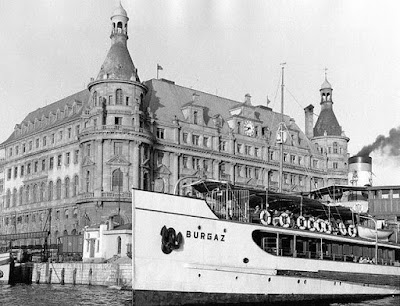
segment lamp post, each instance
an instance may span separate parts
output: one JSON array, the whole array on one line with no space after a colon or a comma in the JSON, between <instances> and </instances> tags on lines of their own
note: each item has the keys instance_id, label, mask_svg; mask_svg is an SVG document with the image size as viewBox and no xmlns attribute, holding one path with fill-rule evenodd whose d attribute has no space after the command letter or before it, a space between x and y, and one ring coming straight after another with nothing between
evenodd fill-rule
<instances>
[{"instance_id":1,"label":"lamp post","mask_svg":"<svg viewBox=\"0 0 400 306\"><path fill-rule=\"evenodd\" d=\"M371 217L364 216L358 215L362 218L368 219L373 221L375 225L375 264L378 264L378 235L377 224L376 220Z\"/></svg>"}]
</instances>

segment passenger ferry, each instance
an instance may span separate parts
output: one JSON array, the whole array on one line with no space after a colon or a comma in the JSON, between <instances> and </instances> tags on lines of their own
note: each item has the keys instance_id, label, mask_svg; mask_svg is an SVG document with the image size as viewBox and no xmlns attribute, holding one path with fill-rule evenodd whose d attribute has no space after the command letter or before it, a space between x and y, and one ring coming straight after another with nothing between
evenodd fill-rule
<instances>
[{"instance_id":1,"label":"passenger ferry","mask_svg":"<svg viewBox=\"0 0 400 306\"><path fill-rule=\"evenodd\" d=\"M132 193L133 235L132 249L133 263L133 286L136 304L157 305L216 303L257 303L291 301L345 301L400 294L400 244L385 241L365 239L358 236L357 227L359 222L350 208L338 205L332 206L308 197L270 192L264 189L256 189L234 186L228 182L202 180L190 184L193 192L190 196L173 195L133 189Z\"/></svg>"}]
</instances>

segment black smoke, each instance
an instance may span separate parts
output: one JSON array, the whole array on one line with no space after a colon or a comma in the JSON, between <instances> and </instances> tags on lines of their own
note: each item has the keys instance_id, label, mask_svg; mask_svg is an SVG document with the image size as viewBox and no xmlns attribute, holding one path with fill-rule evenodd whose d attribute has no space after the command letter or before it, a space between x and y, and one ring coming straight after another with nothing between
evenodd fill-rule
<instances>
[{"instance_id":1,"label":"black smoke","mask_svg":"<svg viewBox=\"0 0 400 306\"><path fill-rule=\"evenodd\" d=\"M389 136L379 135L373 143L369 145L363 147L357 155L358 156L362 156L366 157L370 155L373 151L377 151L382 152L383 149L387 148L387 154L390 156L400 156L400 126L396 128L392 128L389 132Z\"/></svg>"}]
</instances>

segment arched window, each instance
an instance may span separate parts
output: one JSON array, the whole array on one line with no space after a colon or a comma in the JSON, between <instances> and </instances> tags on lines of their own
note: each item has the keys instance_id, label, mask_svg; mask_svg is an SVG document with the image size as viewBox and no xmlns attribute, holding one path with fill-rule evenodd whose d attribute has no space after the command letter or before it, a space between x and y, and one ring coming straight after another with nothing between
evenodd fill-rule
<instances>
[{"instance_id":1,"label":"arched window","mask_svg":"<svg viewBox=\"0 0 400 306\"><path fill-rule=\"evenodd\" d=\"M70 180L68 176L66 179L65 177L65 198L69 198L70 194Z\"/></svg>"},{"instance_id":2,"label":"arched window","mask_svg":"<svg viewBox=\"0 0 400 306\"><path fill-rule=\"evenodd\" d=\"M30 189L29 185L27 186L26 187L25 194L26 204L29 204L30 202Z\"/></svg>"},{"instance_id":3,"label":"arched window","mask_svg":"<svg viewBox=\"0 0 400 306\"><path fill-rule=\"evenodd\" d=\"M48 191L48 199L49 201L53 200L53 182L51 181L49 182Z\"/></svg>"},{"instance_id":4,"label":"arched window","mask_svg":"<svg viewBox=\"0 0 400 306\"><path fill-rule=\"evenodd\" d=\"M19 190L19 205L22 205L23 203L23 187L21 186Z\"/></svg>"},{"instance_id":5,"label":"arched window","mask_svg":"<svg viewBox=\"0 0 400 306\"><path fill-rule=\"evenodd\" d=\"M10 207L11 199L11 193L10 189L7 189L6 196L6 208Z\"/></svg>"},{"instance_id":6,"label":"arched window","mask_svg":"<svg viewBox=\"0 0 400 306\"><path fill-rule=\"evenodd\" d=\"M199 112L195 111L193 113L193 123L196 124L197 124L198 120L198 113Z\"/></svg>"},{"instance_id":7,"label":"arched window","mask_svg":"<svg viewBox=\"0 0 400 306\"><path fill-rule=\"evenodd\" d=\"M85 184L85 192L89 192L90 190L90 171L86 171Z\"/></svg>"},{"instance_id":8,"label":"arched window","mask_svg":"<svg viewBox=\"0 0 400 306\"><path fill-rule=\"evenodd\" d=\"M116 92L116 105L122 105L123 101L122 89L117 89Z\"/></svg>"},{"instance_id":9,"label":"arched window","mask_svg":"<svg viewBox=\"0 0 400 306\"><path fill-rule=\"evenodd\" d=\"M38 192L38 185L36 184L33 185L32 196L32 202L35 203L37 202L38 196L37 198Z\"/></svg>"},{"instance_id":10,"label":"arched window","mask_svg":"<svg viewBox=\"0 0 400 306\"><path fill-rule=\"evenodd\" d=\"M61 199L61 179L58 179L56 185L56 197L57 201L59 199Z\"/></svg>"},{"instance_id":11,"label":"arched window","mask_svg":"<svg viewBox=\"0 0 400 306\"><path fill-rule=\"evenodd\" d=\"M77 175L76 174L74 178L73 189L73 194L71 195L76 196L78 195L78 193L79 179Z\"/></svg>"},{"instance_id":12,"label":"arched window","mask_svg":"<svg viewBox=\"0 0 400 306\"><path fill-rule=\"evenodd\" d=\"M121 250L122 244L121 238L119 235L117 238L117 254L121 254Z\"/></svg>"},{"instance_id":13,"label":"arched window","mask_svg":"<svg viewBox=\"0 0 400 306\"><path fill-rule=\"evenodd\" d=\"M39 199L40 201L44 201L45 197L45 183L43 182L40 187Z\"/></svg>"},{"instance_id":14,"label":"arched window","mask_svg":"<svg viewBox=\"0 0 400 306\"><path fill-rule=\"evenodd\" d=\"M118 192L123 190L123 174L121 170L119 169L117 169L113 171L112 176L112 191L118 191Z\"/></svg>"},{"instance_id":15,"label":"arched window","mask_svg":"<svg viewBox=\"0 0 400 306\"><path fill-rule=\"evenodd\" d=\"M65 209L64 214L65 219L68 219L69 217L69 213L68 209Z\"/></svg>"},{"instance_id":16,"label":"arched window","mask_svg":"<svg viewBox=\"0 0 400 306\"><path fill-rule=\"evenodd\" d=\"M76 229L74 229L71 231L71 235L76 235L77 233Z\"/></svg>"},{"instance_id":17,"label":"arched window","mask_svg":"<svg viewBox=\"0 0 400 306\"><path fill-rule=\"evenodd\" d=\"M97 106L97 93L95 90L93 93L93 105L96 106Z\"/></svg>"},{"instance_id":18,"label":"arched window","mask_svg":"<svg viewBox=\"0 0 400 306\"><path fill-rule=\"evenodd\" d=\"M15 188L13 189L12 200L12 204L15 208L17 201L17 189Z\"/></svg>"},{"instance_id":19,"label":"arched window","mask_svg":"<svg viewBox=\"0 0 400 306\"><path fill-rule=\"evenodd\" d=\"M69 235L68 234L67 230L64 230L63 235L65 236Z\"/></svg>"},{"instance_id":20,"label":"arched window","mask_svg":"<svg viewBox=\"0 0 400 306\"><path fill-rule=\"evenodd\" d=\"M73 213L73 218L77 218L78 216L78 209L76 208L74 208Z\"/></svg>"}]
</instances>

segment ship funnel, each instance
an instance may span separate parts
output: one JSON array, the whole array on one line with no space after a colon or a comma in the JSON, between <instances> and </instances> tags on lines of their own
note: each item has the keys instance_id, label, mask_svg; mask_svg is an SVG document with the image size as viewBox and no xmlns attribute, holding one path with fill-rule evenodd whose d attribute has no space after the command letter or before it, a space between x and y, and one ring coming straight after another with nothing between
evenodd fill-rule
<instances>
[{"instance_id":1,"label":"ship funnel","mask_svg":"<svg viewBox=\"0 0 400 306\"><path fill-rule=\"evenodd\" d=\"M348 163L349 170L348 175L348 183L353 186L372 186L372 158L368 156L353 156L349 158Z\"/></svg>"}]
</instances>

